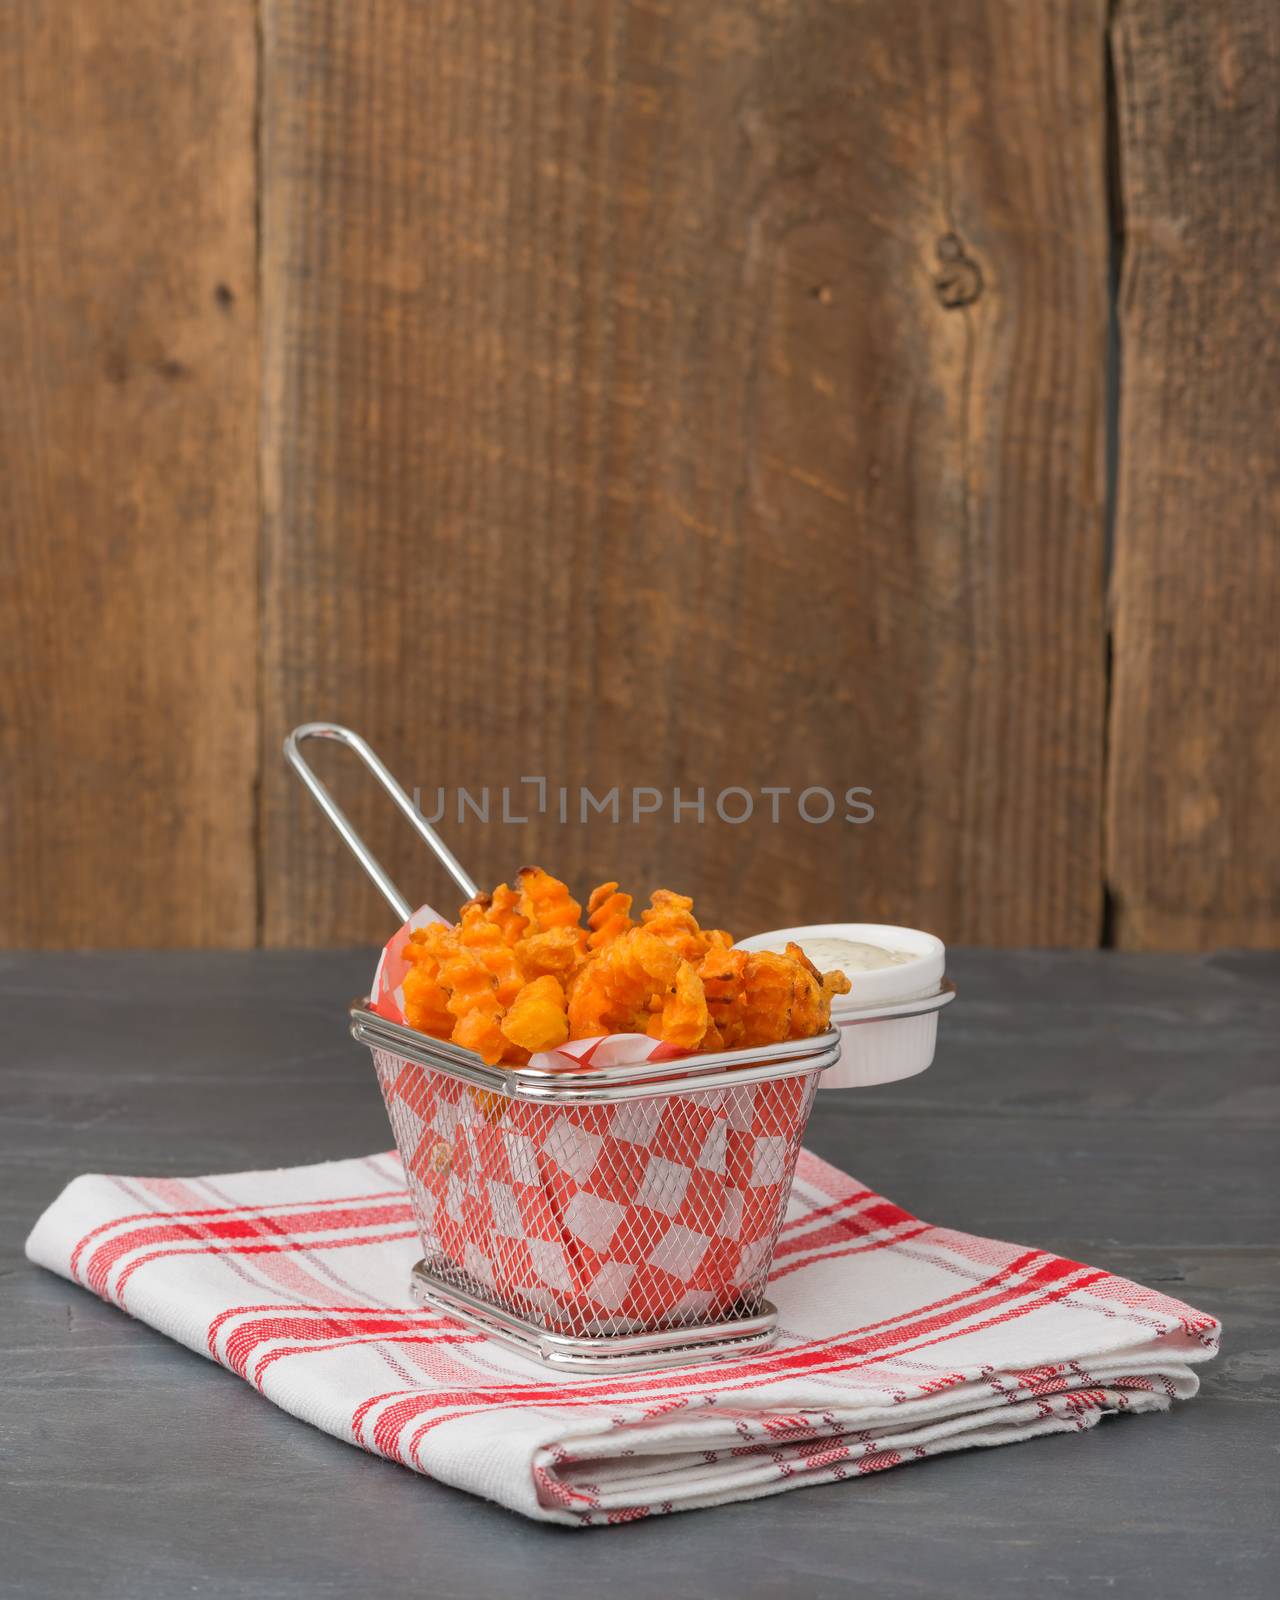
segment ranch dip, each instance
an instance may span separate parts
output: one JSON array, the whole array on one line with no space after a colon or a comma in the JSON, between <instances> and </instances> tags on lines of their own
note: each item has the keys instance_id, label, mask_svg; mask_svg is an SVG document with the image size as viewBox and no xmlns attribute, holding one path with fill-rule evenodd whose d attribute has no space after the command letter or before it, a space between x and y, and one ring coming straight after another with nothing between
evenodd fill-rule
<instances>
[{"instance_id":1,"label":"ranch dip","mask_svg":"<svg viewBox=\"0 0 1280 1600\"><path fill-rule=\"evenodd\" d=\"M918 958L909 952L887 949L878 945L835 937L818 936L798 941L808 957L820 971L840 970L852 978L860 973L909 963Z\"/></svg>"}]
</instances>

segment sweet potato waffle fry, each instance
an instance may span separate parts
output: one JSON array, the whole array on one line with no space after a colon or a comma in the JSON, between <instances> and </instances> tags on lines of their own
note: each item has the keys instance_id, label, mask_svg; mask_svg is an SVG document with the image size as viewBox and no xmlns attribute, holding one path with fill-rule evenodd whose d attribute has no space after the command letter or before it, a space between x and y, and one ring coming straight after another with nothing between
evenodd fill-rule
<instances>
[{"instance_id":1,"label":"sweet potato waffle fry","mask_svg":"<svg viewBox=\"0 0 1280 1600\"><path fill-rule=\"evenodd\" d=\"M784 954L736 951L727 931L700 928L689 897L658 889L636 923L631 916L632 899L611 880L591 891L584 927L581 906L563 883L540 867L524 867L515 882L469 899L452 928L437 924L413 931L403 953L412 967L404 982L405 1021L420 1031L475 1051L487 1064L525 1064L532 1054L575 1040L620 1033L642 1033L684 1051L705 1051L765 1045L813 1036L828 1028L832 996L848 991L850 981L840 972L821 974L794 944Z\"/></svg>"}]
</instances>

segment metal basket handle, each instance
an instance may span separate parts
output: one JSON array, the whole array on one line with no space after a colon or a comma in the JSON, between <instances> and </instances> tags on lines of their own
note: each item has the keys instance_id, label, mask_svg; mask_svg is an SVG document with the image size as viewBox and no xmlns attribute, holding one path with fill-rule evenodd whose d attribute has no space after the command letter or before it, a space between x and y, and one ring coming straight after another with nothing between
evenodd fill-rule
<instances>
[{"instance_id":1,"label":"metal basket handle","mask_svg":"<svg viewBox=\"0 0 1280 1600\"><path fill-rule=\"evenodd\" d=\"M307 789L402 922L407 921L415 909L396 886L301 753L300 746L306 740L314 738L333 740L353 750L417 831L468 899L476 894L478 888L364 738L340 725L315 721L295 728L285 739L282 752Z\"/></svg>"}]
</instances>

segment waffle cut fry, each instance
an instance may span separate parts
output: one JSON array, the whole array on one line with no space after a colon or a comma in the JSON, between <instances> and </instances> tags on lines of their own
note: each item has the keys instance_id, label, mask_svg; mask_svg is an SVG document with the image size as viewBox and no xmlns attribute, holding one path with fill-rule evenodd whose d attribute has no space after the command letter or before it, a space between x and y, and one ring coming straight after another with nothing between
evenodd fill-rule
<instances>
[{"instance_id":1,"label":"waffle cut fry","mask_svg":"<svg viewBox=\"0 0 1280 1600\"><path fill-rule=\"evenodd\" d=\"M568 1010L571 1038L587 1038L615 1032L647 1032L651 1018L651 1001L659 1001L675 981L681 958L674 949L643 929L633 929L612 942L587 964L573 989Z\"/></svg>"},{"instance_id":2,"label":"waffle cut fry","mask_svg":"<svg viewBox=\"0 0 1280 1600\"><path fill-rule=\"evenodd\" d=\"M806 1038L823 1031L829 1026L831 1005L834 995L850 992L851 984L847 974L838 970L823 974L795 942L787 942L785 953L798 968L790 1028L790 1038Z\"/></svg>"},{"instance_id":3,"label":"waffle cut fry","mask_svg":"<svg viewBox=\"0 0 1280 1600\"><path fill-rule=\"evenodd\" d=\"M700 961L711 948L732 946L731 935L721 930L702 930L692 913L693 899L666 889L658 889L651 895L650 906L641 913L641 921L648 931L668 944L687 960Z\"/></svg>"},{"instance_id":4,"label":"waffle cut fry","mask_svg":"<svg viewBox=\"0 0 1280 1600\"><path fill-rule=\"evenodd\" d=\"M531 982L544 975L555 975L568 989L587 957L579 928L560 927L536 934L520 941L514 949L526 982Z\"/></svg>"},{"instance_id":5,"label":"waffle cut fry","mask_svg":"<svg viewBox=\"0 0 1280 1600\"><path fill-rule=\"evenodd\" d=\"M520 887L519 911L527 919L529 933L545 931L561 927L579 928L581 906L570 894L565 884L539 867L526 865L516 876Z\"/></svg>"},{"instance_id":6,"label":"waffle cut fry","mask_svg":"<svg viewBox=\"0 0 1280 1600\"><path fill-rule=\"evenodd\" d=\"M405 1020L412 1027L440 1038L449 1038L456 1020L448 1009L449 992L439 981L440 966L445 957L452 949L455 937L454 930L441 923L433 923L412 932L404 948L404 956L412 964L403 982Z\"/></svg>"},{"instance_id":7,"label":"waffle cut fry","mask_svg":"<svg viewBox=\"0 0 1280 1600\"><path fill-rule=\"evenodd\" d=\"M742 984L742 1036L739 1042L744 1046L772 1044L791 1037L791 1028L797 985L802 974L796 963L787 956L768 952L750 952L744 962Z\"/></svg>"},{"instance_id":8,"label":"waffle cut fry","mask_svg":"<svg viewBox=\"0 0 1280 1600\"><path fill-rule=\"evenodd\" d=\"M632 904L632 896L620 893L616 880L600 884L592 891L588 901L588 948L598 951L628 931L634 924L629 914Z\"/></svg>"},{"instance_id":9,"label":"waffle cut fry","mask_svg":"<svg viewBox=\"0 0 1280 1600\"><path fill-rule=\"evenodd\" d=\"M696 1049L701 1043L709 1021L705 994L695 968L668 945L643 928L630 930L614 939L595 960L588 963L576 983L569 1004L570 1037L589 1038L602 1033L637 1031L684 1049Z\"/></svg>"},{"instance_id":10,"label":"waffle cut fry","mask_svg":"<svg viewBox=\"0 0 1280 1600\"><path fill-rule=\"evenodd\" d=\"M481 955L455 939L454 948L441 963L438 982L448 991L447 1009L457 1019L451 1035L452 1042L476 1052L488 1064L498 1064L508 1052L508 1042L498 1026L504 1010L498 991L498 982Z\"/></svg>"},{"instance_id":11,"label":"waffle cut fry","mask_svg":"<svg viewBox=\"0 0 1280 1600\"><path fill-rule=\"evenodd\" d=\"M474 905L464 908L457 931L458 942L478 955L494 978L499 1004L504 1011L514 1002L524 985L525 976L515 950L507 941L501 925L490 919L482 909Z\"/></svg>"},{"instance_id":12,"label":"waffle cut fry","mask_svg":"<svg viewBox=\"0 0 1280 1600\"><path fill-rule=\"evenodd\" d=\"M693 1050L702 1045L709 1023L709 1010L704 989L696 969L689 961L681 959L672 982L663 997L661 1011L651 1018L647 1031L651 1036L683 1049Z\"/></svg>"},{"instance_id":13,"label":"waffle cut fry","mask_svg":"<svg viewBox=\"0 0 1280 1600\"><path fill-rule=\"evenodd\" d=\"M745 952L731 949L713 948L703 959L698 970L703 985L709 1012L708 1034L714 1038L714 1044L705 1047L720 1049L736 1048L742 1043L745 1024L743 1019L744 975L747 956Z\"/></svg>"},{"instance_id":14,"label":"waffle cut fry","mask_svg":"<svg viewBox=\"0 0 1280 1600\"><path fill-rule=\"evenodd\" d=\"M531 1054L555 1048L565 1042L569 1035L565 992L556 977L548 973L525 985L501 1023L501 1031L511 1043Z\"/></svg>"},{"instance_id":15,"label":"waffle cut fry","mask_svg":"<svg viewBox=\"0 0 1280 1600\"><path fill-rule=\"evenodd\" d=\"M480 893L464 904L460 911L460 919L465 922L468 912L478 909L485 921L497 927L506 943L513 946L522 938L529 926L529 919L519 911L520 894L505 883L500 883L491 894Z\"/></svg>"}]
</instances>

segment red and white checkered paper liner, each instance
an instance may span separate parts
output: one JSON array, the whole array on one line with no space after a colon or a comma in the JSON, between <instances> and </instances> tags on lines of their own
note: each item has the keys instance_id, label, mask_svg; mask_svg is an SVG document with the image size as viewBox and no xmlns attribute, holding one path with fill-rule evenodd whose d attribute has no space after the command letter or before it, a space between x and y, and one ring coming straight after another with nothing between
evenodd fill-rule
<instances>
[{"instance_id":1,"label":"red and white checkered paper liner","mask_svg":"<svg viewBox=\"0 0 1280 1600\"><path fill-rule=\"evenodd\" d=\"M706 1323L760 1309L769 1262L814 1094L815 1074L635 1099L610 1105L556 1105L513 1100L476 1089L448 1075L375 1049L374 1058L428 1262L435 1273L553 1331L574 1335L633 1332Z\"/></svg>"},{"instance_id":2,"label":"red and white checkered paper liner","mask_svg":"<svg viewBox=\"0 0 1280 1600\"><path fill-rule=\"evenodd\" d=\"M399 1162L392 1154L277 1171L175 1179L81 1176L41 1216L27 1243L28 1256L236 1372L285 1410L344 1440L539 1519L574 1525L609 1524L849 1478L954 1450L1088 1428L1109 1413L1160 1410L1198 1390L1195 1367L1217 1351L1218 1321L1170 1297L1053 1254L928 1225L807 1153L801 1155L768 1286L780 1310L781 1338L771 1350L719 1363L638 1375L552 1377L536 1363L409 1301L408 1274L421 1249Z\"/></svg>"}]
</instances>

